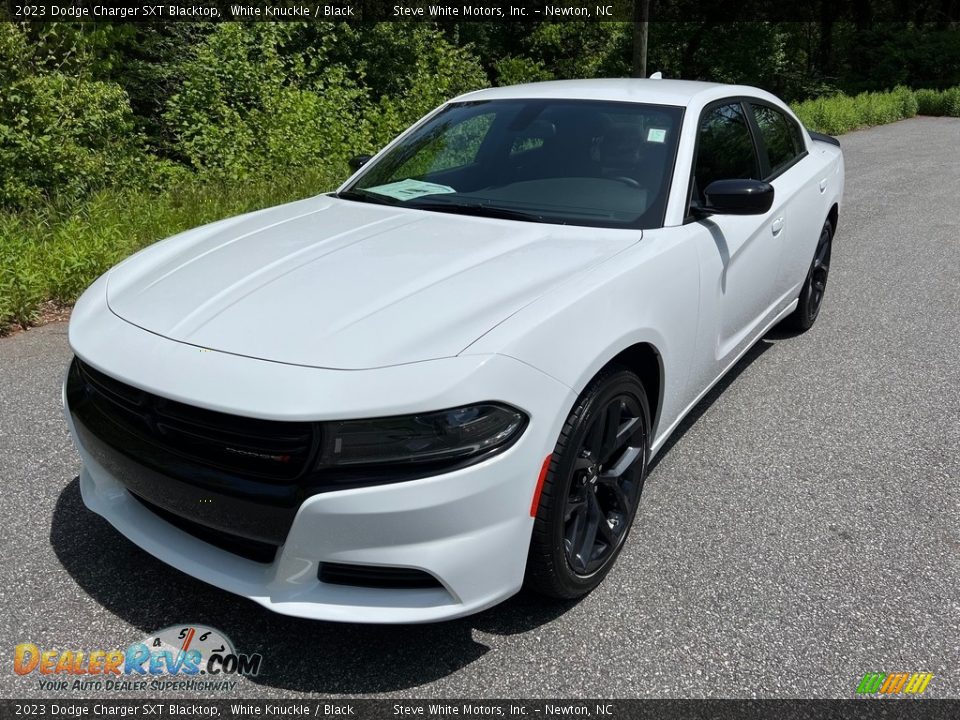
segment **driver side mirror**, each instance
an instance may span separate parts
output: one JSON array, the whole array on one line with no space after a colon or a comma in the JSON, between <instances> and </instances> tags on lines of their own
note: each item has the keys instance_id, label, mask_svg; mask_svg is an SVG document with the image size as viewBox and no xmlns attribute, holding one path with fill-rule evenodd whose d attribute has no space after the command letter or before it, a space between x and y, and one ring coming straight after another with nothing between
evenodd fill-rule
<instances>
[{"instance_id":1,"label":"driver side mirror","mask_svg":"<svg viewBox=\"0 0 960 720\"><path fill-rule=\"evenodd\" d=\"M373 156L369 154L360 154L351 158L348 162L351 169L355 172L372 159Z\"/></svg>"},{"instance_id":2,"label":"driver side mirror","mask_svg":"<svg viewBox=\"0 0 960 720\"><path fill-rule=\"evenodd\" d=\"M696 209L700 215L720 214L739 215L754 215L765 214L771 208L774 198L774 187L769 183L752 179L728 179L711 182L704 190L705 203Z\"/></svg>"}]
</instances>

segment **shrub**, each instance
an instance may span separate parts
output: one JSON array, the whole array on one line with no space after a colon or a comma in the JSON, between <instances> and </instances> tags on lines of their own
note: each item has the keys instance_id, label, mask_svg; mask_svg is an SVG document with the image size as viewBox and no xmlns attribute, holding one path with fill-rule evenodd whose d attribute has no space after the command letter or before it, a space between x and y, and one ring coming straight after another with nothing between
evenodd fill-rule
<instances>
[{"instance_id":1,"label":"shrub","mask_svg":"<svg viewBox=\"0 0 960 720\"><path fill-rule=\"evenodd\" d=\"M415 24L377 25L367 31L362 40L378 48L371 56L381 59L353 73L340 63L326 61L324 37L329 40L339 29L331 24L308 28L322 36L307 50L299 33L307 31L294 24L225 24L217 27L198 48L195 58L185 64L182 90L169 101L165 117L178 135L180 150L193 166L202 171L236 179L285 172L288 168L328 167L340 175L351 155L379 147L416 119L454 95L486 85L486 76L467 48L453 47L438 31ZM390 68L390 83L381 78L378 84L389 91L377 100L353 76L371 72L375 78L382 74L379 62Z\"/></svg>"},{"instance_id":2,"label":"shrub","mask_svg":"<svg viewBox=\"0 0 960 720\"><path fill-rule=\"evenodd\" d=\"M794 106L794 111L808 129L831 134L842 134L857 125L857 112L853 98L838 95L828 98L821 98L805 101Z\"/></svg>"},{"instance_id":3,"label":"shrub","mask_svg":"<svg viewBox=\"0 0 960 720\"><path fill-rule=\"evenodd\" d=\"M944 114L944 94L939 91L927 89L923 89L916 92L916 96L918 104L918 113L922 115L939 116Z\"/></svg>"},{"instance_id":4,"label":"shrub","mask_svg":"<svg viewBox=\"0 0 960 720\"><path fill-rule=\"evenodd\" d=\"M945 90L943 93L943 105L942 114L951 117L960 117L960 87Z\"/></svg>"},{"instance_id":5,"label":"shrub","mask_svg":"<svg viewBox=\"0 0 960 720\"><path fill-rule=\"evenodd\" d=\"M59 196L66 199L77 199L94 189L113 182L129 180L141 172L143 156L133 131L132 117L125 93L116 84L81 80L58 73L50 73L25 77L12 83L0 97L0 205L24 207L46 196Z\"/></svg>"},{"instance_id":6,"label":"shrub","mask_svg":"<svg viewBox=\"0 0 960 720\"><path fill-rule=\"evenodd\" d=\"M899 86L890 92L867 92L854 96L836 95L804 101L793 106L794 111L808 129L833 135L840 134L859 128L888 123L915 116L921 107L921 99L912 91L905 87Z\"/></svg>"},{"instance_id":7,"label":"shrub","mask_svg":"<svg viewBox=\"0 0 960 720\"><path fill-rule=\"evenodd\" d=\"M364 144L369 132L365 119L367 106L366 94L352 82L341 68L331 67L321 79L306 81L303 57L282 55L281 49L292 29L280 24L226 24L217 27L199 47L196 57L185 65L183 89L169 101L165 117L178 134L180 150L195 168L235 180L320 165L344 166L356 142Z\"/></svg>"},{"instance_id":8,"label":"shrub","mask_svg":"<svg viewBox=\"0 0 960 720\"><path fill-rule=\"evenodd\" d=\"M960 87L940 91L928 89L917 90L916 94L919 114L933 116L943 116L960 117Z\"/></svg>"},{"instance_id":9,"label":"shrub","mask_svg":"<svg viewBox=\"0 0 960 720\"><path fill-rule=\"evenodd\" d=\"M899 119L914 117L918 112L918 102L915 92L904 86L898 86L892 91L899 104Z\"/></svg>"},{"instance_id":10,"label":"shrub","mask_svg":"<svg viewBox=\"0 0 960 720\"><path fill-rule=\"evenodd\" d=\"M92 190L114 182L128 183L144 174L147 167L139 138L134 131L133 119L126 93L115 83L93 80L39 67L31 74L23 70L32 61L31 50L19 26L0 22L0 185L0 206L25 207L49 196L68 200L81 198Z\"/></svg>"}]
</instances>

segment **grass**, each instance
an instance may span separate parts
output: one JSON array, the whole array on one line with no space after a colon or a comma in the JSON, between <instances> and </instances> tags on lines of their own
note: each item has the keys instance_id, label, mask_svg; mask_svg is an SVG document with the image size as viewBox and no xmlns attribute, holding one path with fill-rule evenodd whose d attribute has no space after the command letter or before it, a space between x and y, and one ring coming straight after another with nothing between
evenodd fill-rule
<instances>
[{"instance_id":1,"label":"grass","mask_svg":"<svg viewBox=\"0 0 960 720\"><path fill-rule=\"evenodd\" d=\"M805 101L794 105L793 110L808 129L833 135L841 134L860 128L884 124L915 116L918 110L918 103L914 92L906 88L899 87L890 92L872 93L863 93L855 96L837 95Z\"/></svg>"},{"instance_id":2,"label":"grass","mask_svg":"<svg viewBox=\"0 0 960 720\"><path fill-rule=\"evenodd\" d=\"M960 87L942 91L930 90L913 91L904 87L899 87L889 92L864 93L854 96L836 95L804 101L793 105L793 110L808 129L832 135L842 134L854 130L888 123L918 115L928 115L960 117Z\"/></svg>"},{"instance_id":3,"label":"grass","mask_svg":"<svg viewBox=\"0 0 960 720\"><path fill-rule=\"evenodd\" d=\"M162 238L211 221L305 197L333 188L345 173L326 168L310 172L288 173L280 177L230 182L191 177L162 192L132 191L116 188L98 192L79 205L63 208L51 202L26 212L0 212L0 335L15 326L28 327L36 321L41 303L51 300L59 304L70 304L99 275L130 254ZM834 135L865 127L892 122L919 114L960 117L960 89L912 91L902 87L883 93L865 93L854 96L835 95L797 103L792 108L808 129Z\"/></svg>"},{"instance_id":4,"label":"grass","mask_svg":"<svg viewBox=\"0 0 960 720\"><path fill-rule=\"evenodd\" d=\"M241 182L203 181L195 177L163 192L132 192L116 189L100 191L79 205L64 209L52 203L28 212L0 213L0 335L16 326L27 327L36 322L39 305L48 299L62 305L72 303L95 278L128 255L164 237L219 219L313 195L334 188L339 183L330 173L314 172Z\"/></svg>"},{"instance_id":5,"label":"grass","mask_svg":"<svg viewBox=\"0 0 960 720\"><path fill-rule=\"evenodd\" d=\"M916 92L918 104L918 113L924 115L960 117L960 87L942 91L930 90L920 90Z\"/></svg>"}]
</instances>

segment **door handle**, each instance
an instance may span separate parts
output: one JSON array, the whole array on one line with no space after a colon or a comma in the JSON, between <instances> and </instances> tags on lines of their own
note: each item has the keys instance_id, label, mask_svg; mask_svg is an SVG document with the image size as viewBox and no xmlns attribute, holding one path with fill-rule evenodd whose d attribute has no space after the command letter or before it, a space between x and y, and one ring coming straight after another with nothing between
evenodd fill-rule
<instances>
[{"instance_id":1,"label":"door handle","mask_svg":"<svg viewBox=\"0 0 960 720\"><path fill-rule=\"evenodd\" d=\"M825 192L828 183L828 179L825 178L819 181L819 188L821 193Z\"/></svg>"},{"instance_id":2,"label":"door handle","mask_svg":"<svg viewBox=\"0 0 960 720\"><path fill-rule=\"evenodd\" d=\"M784 222L784 217L779 217L773 221L771 227L771 231L773 235L778 235L783 228Z\"/></svg>"}]
</instances>

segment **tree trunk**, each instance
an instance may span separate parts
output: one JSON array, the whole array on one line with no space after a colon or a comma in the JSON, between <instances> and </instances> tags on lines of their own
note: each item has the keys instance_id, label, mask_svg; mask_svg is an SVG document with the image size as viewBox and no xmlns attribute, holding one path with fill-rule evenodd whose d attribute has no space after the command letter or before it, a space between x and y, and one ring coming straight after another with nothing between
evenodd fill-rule
<instances>
[{"instance_id":1,"label":"tree trunk","mask_svg":"<svg viewBox=\"0 0 960 720\"><path fill-rule=\"evenodd\" d=\"M633 46L632 69L632 76L642 78L647 76L648 26L649 22L649 0L634 0Z\"/></svg>"}]
</instances>

